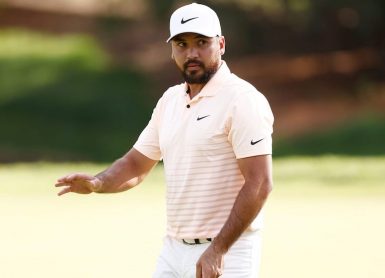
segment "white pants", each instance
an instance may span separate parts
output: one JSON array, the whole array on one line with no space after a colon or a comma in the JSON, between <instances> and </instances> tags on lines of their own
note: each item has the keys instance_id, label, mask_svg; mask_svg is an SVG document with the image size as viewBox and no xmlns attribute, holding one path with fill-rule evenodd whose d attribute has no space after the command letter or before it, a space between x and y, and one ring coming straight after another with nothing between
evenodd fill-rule
<instances>
[{"instance_id":1,"label":"white pants","mask_svg":"<svg viewBox=\"0 0 385 278\"><path fill-rule=\"evenodd\" d=\"M176 239L167 236L166 235L161 253L158 259L156 269L153 278L196 278L196 264L201 255L211 243L207 243L194 245L187 245ZM246 232L236 241L224 257L224 270L221 278L257 278L258 276L261 248L261 241L260 232Z\"/></svg>"}]
</instances>

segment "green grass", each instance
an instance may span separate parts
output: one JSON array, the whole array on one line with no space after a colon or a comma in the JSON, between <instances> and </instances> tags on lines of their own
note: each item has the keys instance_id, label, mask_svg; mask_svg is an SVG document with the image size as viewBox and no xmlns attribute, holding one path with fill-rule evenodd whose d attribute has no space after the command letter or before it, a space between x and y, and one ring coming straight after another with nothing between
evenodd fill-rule
<instances>
[{"instance_id":1,"label":"green grass","mask_svg":"<svg viewBox=\"0 0 385 278\"><path fill-rule=\"evenodd\" d=\"M0 216L2 227L0 234L0 277L10 278L33 277L150 277L160 248L165 229L164 182L161 167L156 168L141 186L125 193L101 195L71 195L56 197L57 189L52 186L57 178L68 173L77 171L95 173L104 169L106 164L59 164L36 163L32 164L0 164ZM385 222L381 220L385 214L385 156L369 157L324 156L320 157L295 157L274 159L274 189L265 208L265 220L262 271L262 277L297 277L301 278L342 277L356 278L360 277L381 278L385 276L383 265Z\"/></svg>"}]
</instances>

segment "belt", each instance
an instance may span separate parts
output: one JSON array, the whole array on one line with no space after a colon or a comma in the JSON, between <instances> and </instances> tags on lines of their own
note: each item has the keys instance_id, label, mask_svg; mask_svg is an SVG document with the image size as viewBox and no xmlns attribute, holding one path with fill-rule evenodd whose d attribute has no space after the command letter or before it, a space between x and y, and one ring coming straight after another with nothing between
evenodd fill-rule
<instances>
[{"instance_id":1,"label":"belt","mask_svg":"<svg viewBox=\"0 0 385 278\"><path fill-rule=\"evenodd\" d=\"M212 238L206 238L204 239L182 239L182 242L185 244L190 245L194 245L208 243L212 241Z\"/></svg>"}]
</instances>

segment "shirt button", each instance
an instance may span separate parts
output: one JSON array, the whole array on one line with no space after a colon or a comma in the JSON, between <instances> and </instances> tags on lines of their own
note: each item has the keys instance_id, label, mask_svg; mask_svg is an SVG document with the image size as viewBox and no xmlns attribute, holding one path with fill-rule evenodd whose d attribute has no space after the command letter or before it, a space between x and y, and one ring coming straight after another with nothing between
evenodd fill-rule
<instances>
[{"instance_id":1,"label":"shirt button","mask_svg":"<svg viewBox=\"0 0 385 278\"><path fill-rule=\"evenodd\" d=\"M189 103L188 105L186 105L187 108L191 108L190 107Z\"/></svg>"}]
</instances>

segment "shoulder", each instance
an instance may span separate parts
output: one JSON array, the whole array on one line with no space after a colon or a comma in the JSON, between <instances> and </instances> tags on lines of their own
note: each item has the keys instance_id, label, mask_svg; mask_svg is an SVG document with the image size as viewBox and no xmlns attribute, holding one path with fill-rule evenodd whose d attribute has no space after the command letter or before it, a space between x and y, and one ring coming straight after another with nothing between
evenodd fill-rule
<instances>
[{"instance_id":1,"label":"shoulder","mask_svg":"<svg viewBox=\"0 0 385 278\"><path fill-rule=\"evenodd\" d=\"M180 83L180 84L175 85L168 88L163 95L163 96L168 97L172 97L174 95L179 94L182 90L182 93L185 89L185 85L184 83Z\"/></svg>"},{"instance_id":2,"label":"shoulder","mask_svg":"<svg viewBox=\"0 0 385 278\"><path fill-rule=\"evenodd\" d=\"M234 74L231 74L231 78L229 78L229 82L226 86L231 90L227 90L233 95L234 99L233 98L234 103L238 101L242 102L246 102L251 101L251 102L256 101L265 103L267 100L265 96L253 85L247 81L241 78Z\"/></svg>"},{"instance_id":3,"label":"shoulder","mask_svg":"<svg viewBox=\"0 0 385 278\"><path fill-rule=\"evenodd\" d=\"M244 91L257 91L257 90L252 84L245 80L237 76L236 74L232 73L231 76L231 83L239 88L239 90Z\"/></svg>"},{"instance_id":4,"label":"shoulder","mask_svg":"<svg viewBox=\"0 0 385 278\"><path fill-rule=\"evenodd\" d=\"M185 89L185 84L183 83L177 85L169 87L163 94L159 100L158 103L158 105L162 104L167 103L175 99L182 94Z\"/></svg>"}]
</instances>

